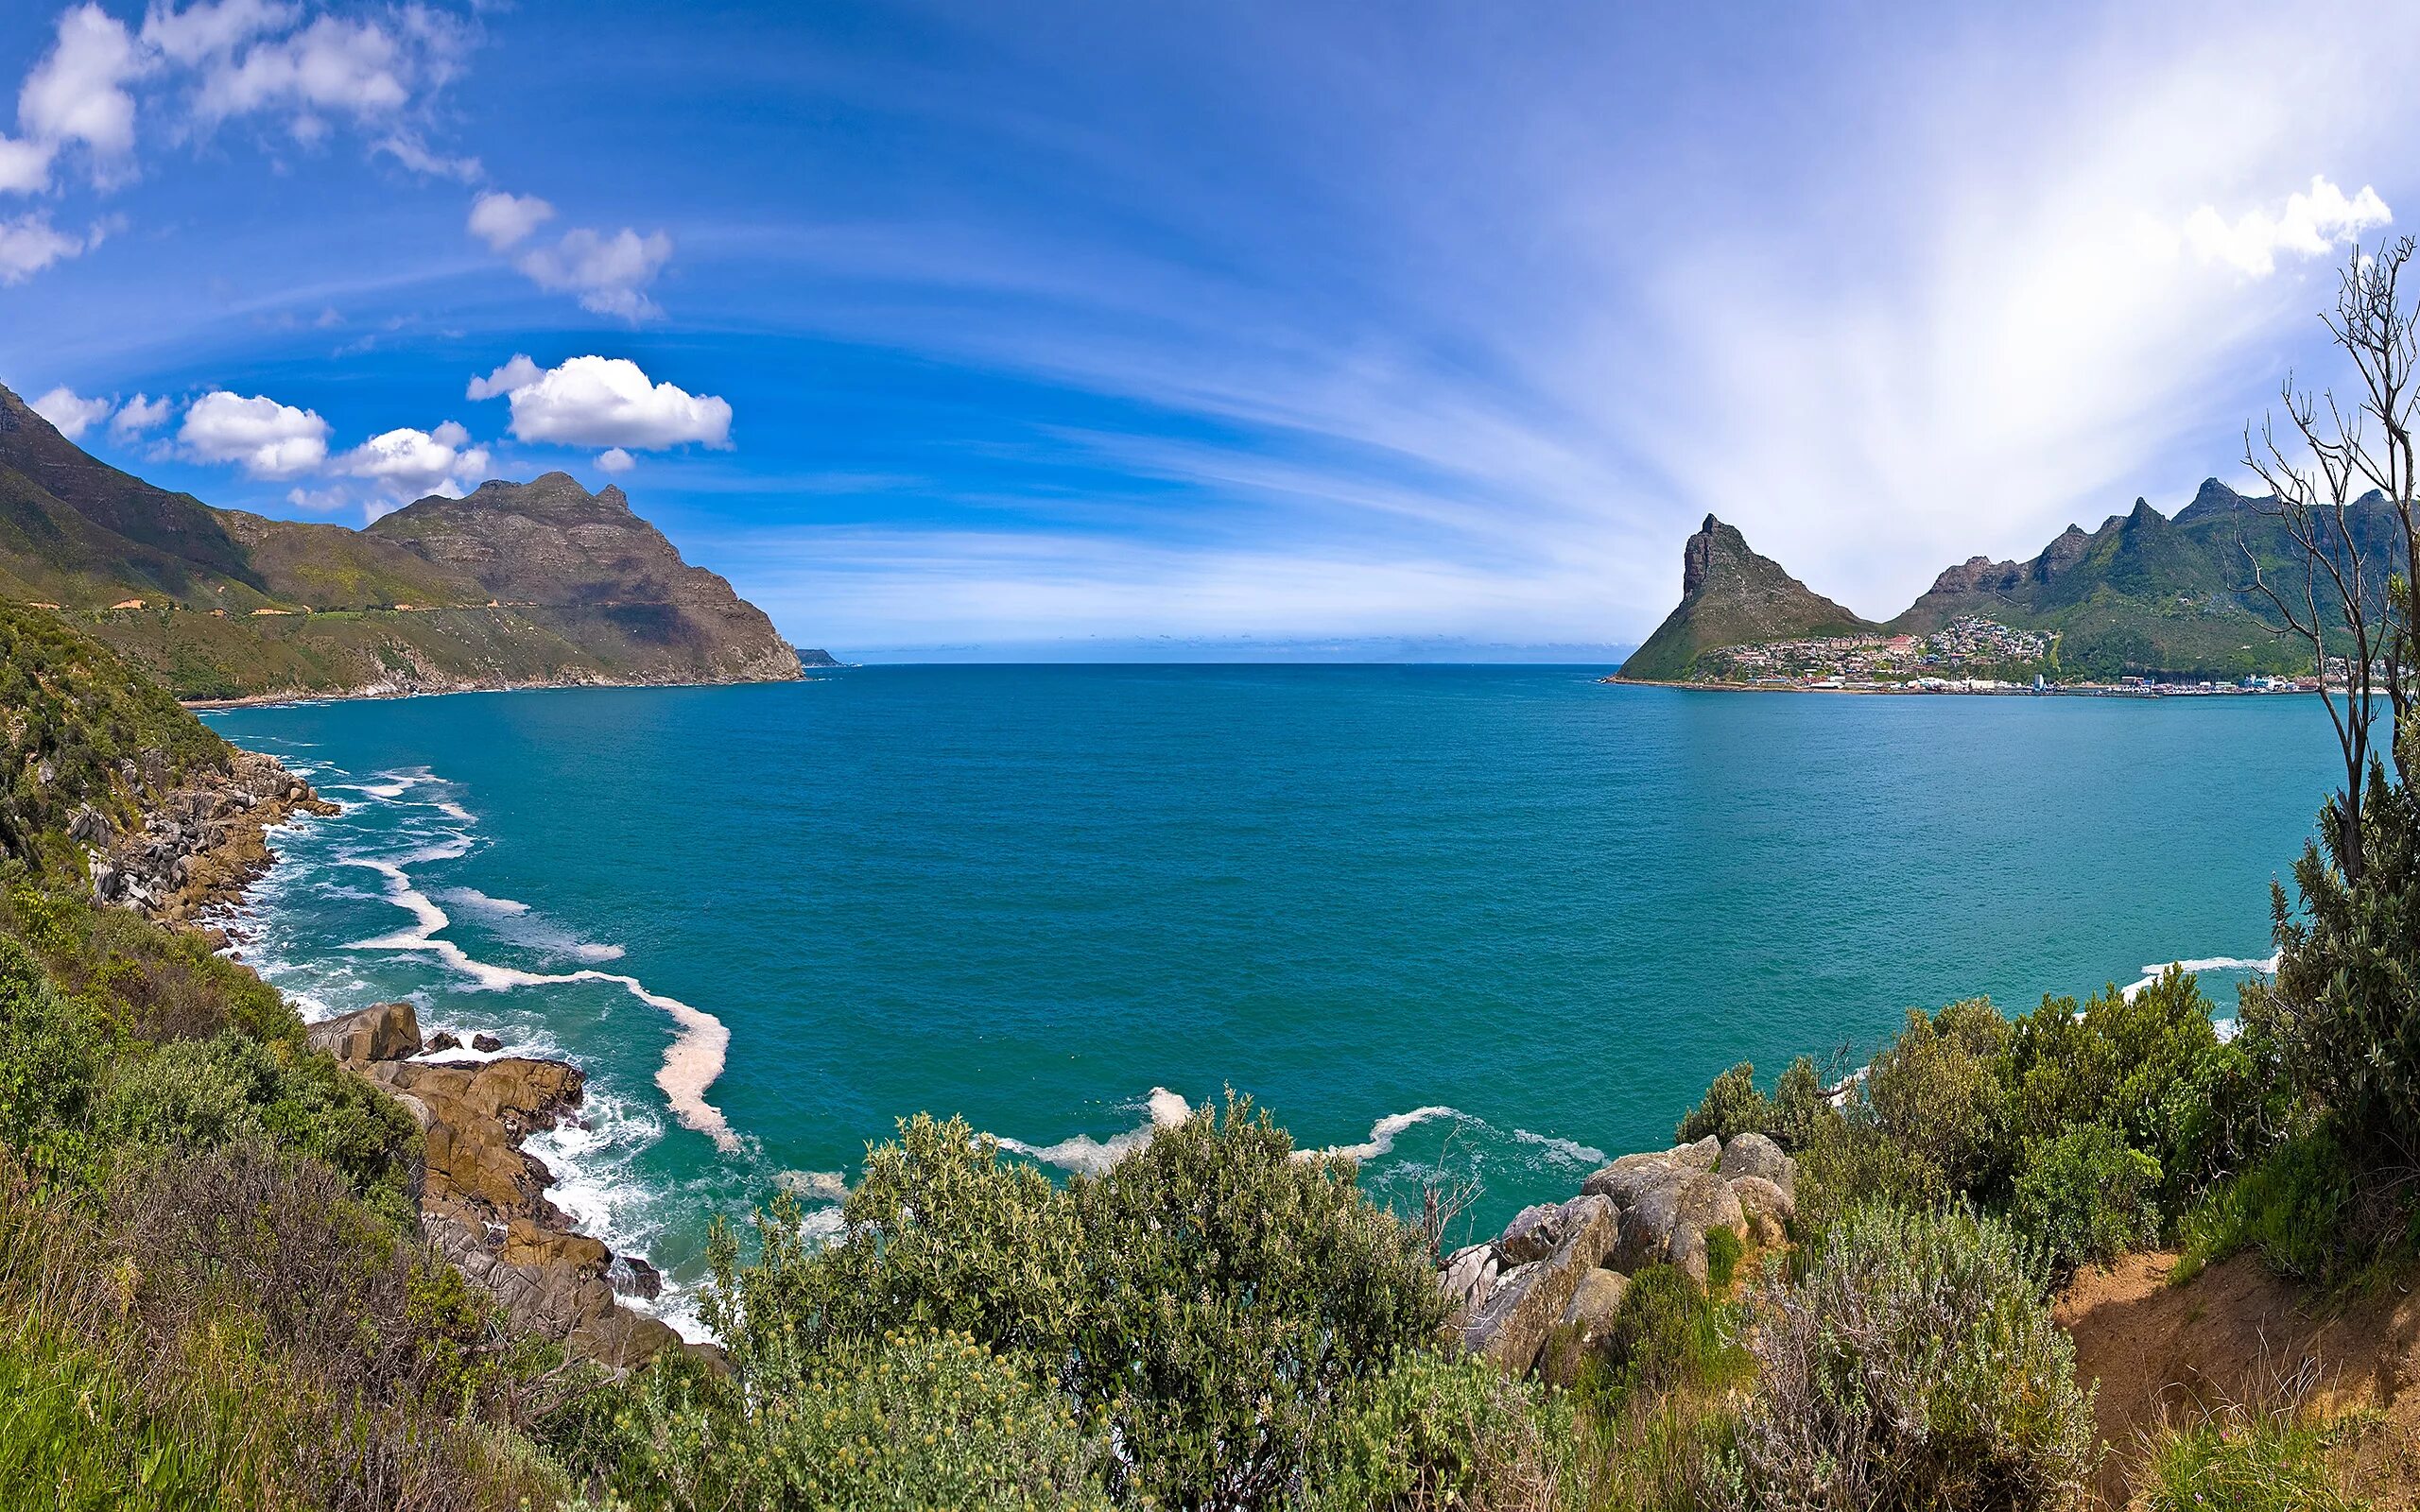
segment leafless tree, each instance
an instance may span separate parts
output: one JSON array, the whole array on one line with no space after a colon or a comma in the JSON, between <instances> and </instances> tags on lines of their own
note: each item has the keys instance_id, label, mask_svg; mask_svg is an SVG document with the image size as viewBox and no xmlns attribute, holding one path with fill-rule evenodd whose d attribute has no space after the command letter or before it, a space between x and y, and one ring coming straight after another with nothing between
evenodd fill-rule
<instances>
[{"instance_id":1,"label":"leafless tree","mask_svg":"<svg viewBox=\"0 0 2420 1512\"><path fill-rule=\"evenodd\" d=\"M2280 522L2295 551L2284 566L2264 564L2246 542L2238 545L2253 572L2252 585L2280 619L2274 632L2308 644L2320 682L2320 696L2337 734L2346 782L2330 808L2338 830L2336 854L2348 882L2358 883L2362 865L2363 789L2369 767L2381 754L2377 727L2380 713L2391 714L2390 730L2409 728L2411 633L2419 608L2408 567L2420 534L2415 528L2414 408L2420 404L2420 331L2399 281L2415 251L2408 236L2372 255L2356 249L2341 277L2336 310L2321 317L2335 345L2350 359L2360 383L2350 400L2297 387L2290 376L2281 392L2284 431L2273 414L2263 420L2256 443L2247 427L2244 461L2271 490L2266 512ZM2400 550L2386 549L2363 523L2372 492L2381 495L2397 517ZM2330 689L2326 672L2333 658L2346 663L2342 689Z\"/></svg>"}]
</instances>

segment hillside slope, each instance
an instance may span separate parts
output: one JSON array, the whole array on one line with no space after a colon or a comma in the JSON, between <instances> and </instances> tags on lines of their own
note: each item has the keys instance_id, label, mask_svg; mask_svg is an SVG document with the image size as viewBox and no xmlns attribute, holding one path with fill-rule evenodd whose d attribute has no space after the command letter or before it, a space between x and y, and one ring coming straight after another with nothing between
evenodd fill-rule
<instances>
[{"instance_id":1,"label":"hillside slope","mask_svg":"<svg viewBox=\"0 0 2420 1512\"><path fill-rule=\"evenodd\" d=\"M1877 628L1833 601L1812 592L1774 561L1751 550L1740 532L1709 514L1700 531L1685 544L1683 594L1680 603L1621 668L1621 677L1648 680L1676 680L1685 678L1702 651L1779 640L1863 633Z\"/></svg>"},{"instance_id":2,"label":"hillside slope","mask_svg":"<svg viewBox=\"0 0 2420 1512\"><path fill-rule=\"evenodd\" d=\"M188 698L592 683L657 683L795 679L801 667L764 614L714 574L692 566L612 488L593 496L559 472L527 484L490 482L466 500L424 499L363 531L214 508L186 494L169 492L91 457L6 388L0 388L0 597L59 605L79 625Z\"/></svg>"}]
</instances>

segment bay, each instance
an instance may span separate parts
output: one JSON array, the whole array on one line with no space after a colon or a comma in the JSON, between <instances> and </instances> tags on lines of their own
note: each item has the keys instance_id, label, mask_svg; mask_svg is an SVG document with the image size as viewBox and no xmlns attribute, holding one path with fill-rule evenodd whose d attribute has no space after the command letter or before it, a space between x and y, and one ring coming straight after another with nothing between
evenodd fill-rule
<instances>
[{"instance_id":1,"label":"bay","mask_svg":"<svg viewBox=\"0 0 2420 1512\"><path fill-rule=\"evenodd\" d=\"M429 1027L496 1031L512 1050L570 1056L592 1075L592 1124L533 1142L582 1227L694 1283L709 1218L743 1215L786 1180L829 1228L829 1194L900 1115L958 1113L1062 1170L1096 1166L1176 1108L1248 1092L1309 1147L1355 1149L1374 1193L1407 1208L1440 1162L1478 1170L1486 1228L1529 1201L1565 1196L1604 1155L1661 1145L1713 1074L1748 1058L1769 1078L1792 1056L1868 1048L1910 1009L1986 993L2008 1007L2132 981L2169 959L2223 960L2204 984L2224 1012L2244 965L2267 954L2269 892L2307 836L2333 756L2321 711L2301 697L2121 700L1737 695L1603 685L1600 667L926 666L855 668L790 686L537 692L252 708L211 714L222 733L297 765L347 812L289 829L242 925L244 955L314 1016L408 995ZM686 1125L657 1080L688 1011L713 1016L730 1037L721 1071ZM694 1329L683 1287L664 1306Z\"/></svg>"}]
</instances>

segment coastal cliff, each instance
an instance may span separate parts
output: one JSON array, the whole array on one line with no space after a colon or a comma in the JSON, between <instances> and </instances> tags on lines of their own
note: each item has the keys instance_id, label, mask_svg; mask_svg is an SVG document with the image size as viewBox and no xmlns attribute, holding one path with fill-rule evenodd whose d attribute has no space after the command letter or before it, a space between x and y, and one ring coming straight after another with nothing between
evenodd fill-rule
<instances>
[{"instance_id":1,"label":"coastal cliff","mask_svg":"<svg viewBox=\"0 0 2420 1512\"><path fill-rule=\"evenodd\" d=\"M0 388L0 596L51 607L186 699L219 700L571 685L622 685L795 680L801 663L763 613L717 575L693 565L612 486L592 494L562 472L522 483L489 481L465 498L425 497L359 530L222 509L159 488L94 458L6 388Z\"/></svg>"}]
</instances>

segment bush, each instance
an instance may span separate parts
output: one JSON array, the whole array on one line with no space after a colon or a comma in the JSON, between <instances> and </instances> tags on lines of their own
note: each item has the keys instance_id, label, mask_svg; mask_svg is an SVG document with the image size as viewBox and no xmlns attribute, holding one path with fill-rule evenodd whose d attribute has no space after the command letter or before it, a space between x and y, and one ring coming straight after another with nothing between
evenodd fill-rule
<instances>
[{"instance_id":1,"label":"bush","mask_svg":"<svg viewBox=\"0 0 2420 1512\"><path fill-rule=\"evenodd\" d=\"M1660 1262L1637 1270L1599 1346L1606 1375L1597 1393L1611 1400L1632 1393L1658 1394L1713 1374L1726 1343L1718 1308L1691 1274Z\"/></svg>"},{"instance_id":2,"label":"bush","mask_svg":"<svg viewBox=\"0 0 2420 1512\"><path fill-rule=\"evenodd\" d=\"M1573 1429L1568 1399L1510 1378L1478 1357L1420 1352L1406 1356L1357 1390L1340 1427L1325 1436L1290 1512L1367 1512L1371 1509L1544 1509L1561 1506Z\"/></svg>"},{"instance_id":3,"label":"bush","mask_svg":"<svg viewBox=\"0 0 2420 1512\"><path fill-rule=\"evenodd\" d=\"M859 1512L921 1512L936 1507L1107 1509L1108 1500L1092 1475L1107 1452L1059 1399L1012 1364L962 1334L896 1333L810 1355L786 1342L755 1341L733 1356L748 1385L742 1393L715 1392L683 1371L659 1372L637 1395L641 1431L624 1443L613 1474L617 1503L651 1507L714 1506L735 1512L830 1508Z\"/></svg>"},{"instance_id":4,"label":"bush","mask_svg":"<svg viewBox=\"0 0 2420 1512\"><path fill-rule=\"evenodd\" d=\"M1002 1162L995 1142L977 1139L962 1121L906 1120L897 1142L870 1151L864 1177L844 1207L845 1240L811 1253L797 1234L794 1204L759 1222L760 1260L741 1268L733 1238L717 1234L706 1316L741 1362L793 1338L809 1353L848 1347L898 1328L963 1332L997 1353L1021 1360L1114 1434L1125 1455L1108 1468L1114 1491L1176 1505L1274 1506L1288 1494L1344 1400L1401 1351L1425 1346L1443 1321L1444 1302L1410 1232L1357 1192L1350 1163L1295 1160L1289 1140L1244 1099L1232 1099L1222 1116L1208 1108L1103 1172L1057 1190L1028 1167Z\"/></svg>"},{"instance_id":5,"label":"bush","mask_svg":"<svg viewBox=\"0 0 2420 1512\"><path fill-rule=\"evenodd\" d=\"M1744 1060L1715 1078L1699 1106L1679 1123L1675 1137L1678 1143L1692 1143L1709 1136L1727 1141L1744 1132L1766 1132L1774 1122L1774 1106L1754 1085L1753 1064Z\"/></svg>"},{"instance_id":6,"label":"bush","mask_svg":"<svg viewBox=\"0 0 2420 1512\"><path fill-rule=\"evenodd\" d=\"M1906 1155L1910 1182L1936 1201L1965 1194L1987 1199L2003 1193L2014 1163L2006 1127L2006 1100L1998 1062L2010 1042L2012 1028L1986 999L1951 1004L1930 1017L1910 1009L1902 1034L1875 1056L1860 1087L1860 1102L1878 1130Z\"/></svg>"},{"instance_id":7,"label":"bush","mask_svg":"<svg viewBox=\"0 0 2420 1512\"><path fill-rule=\"evenodd\" d=\"M1709 1289L1718 1294L1727 1292L1733 1283L1738 1263L1744 1255L1745 1246L1736 1232L1727 1227L1715 1227L1705 1232L1705 1256L1708 1274L1707 1284Z\"/></svg>"},{"instance_id":8,"label":"bush","mask_svg":"<svg viewBox=\"0 0 2420 1512\"><path fill-rule=\"evenodd\" d=\"M2017 1179L2012 1219L2043 1250L2054 1275L2064 1278L2085 1263L2104 1263L2156 1240L2161 1223L2156 1200L2161 1174L2157 1160L2129 1146L2117 1131L2098 1125L2069 1129L2045 1143L2031 1146Z\"/></svg>"},{"instance_id":9,"label":"bush","mask_svg":"<svg viewBox=\"0 0 2420 1512\"><path fill-rule=\"evenodd\" d=\"M37 962L18 940L0 935L0 1142L18 1151L42 1174L79 1165L89 1152L81 1128L91 1085L100 1062L103 1037L87 1013L57 993Z\"/></svg>"},{"instance_id":10,"label":"bush","mask_svg":"<svg viewBox=\"0 0 2420 1512\"><path fill-rule=\"evenodd\" d=\"M2375 1192L2331 1129L2324 1126L2279 1145L2258 1164L2213 1191L2182 1223L2184 1248L2179 1276L2188 1276L2211 1262L2252 1247L2275 1273L2319 1286L2345 1282L2406 1236L2396 1223L2400 1206L2391 1194Z\"/></svg>"},{"instance_id":11,"label":"bush","mask_svg":"<svg viewBox=\"0 0 2420 1512\"><path fill-rule=\"evenodd\" d=\"M1688 1144L1710 1135L1726 1141L1747 1131L1765 1134L1793 1154L1811 1145L1827 1124L1838 1122L1839 1114L1827 1098L1811 1058L1803 1056L1792 1061L1778 1080L1771 1099L1756 1090L1752 1063L1743 1061L1718 1076L1698 1106L1676 1127L1676 1142Z\"/></svg>"},{"instance_id":12,"label":"bush","mask_svg":"<svg viewBox=\"0 0 2420 1512\"><path fill-rule=\"evenodd\" d=\"M2081 1506L2096 1466L2091 1400L2075 1384L2073 1344L2044 1308L2044 1269L2010 1228L1965 1209L1914 1214L1869 1205L1827 1230L1800 1281L1767 1286L1763 1318L1748 1339L1760 1374L1737 1430L1733 1504L1759 1508L2043 1508Z\"/></svg>"}]
</instances>

